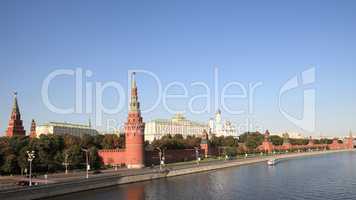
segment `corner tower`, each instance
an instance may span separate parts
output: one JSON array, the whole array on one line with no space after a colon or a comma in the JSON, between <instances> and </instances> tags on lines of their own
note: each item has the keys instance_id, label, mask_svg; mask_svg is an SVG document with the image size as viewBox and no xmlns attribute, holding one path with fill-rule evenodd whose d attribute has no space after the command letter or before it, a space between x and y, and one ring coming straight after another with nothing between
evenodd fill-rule
<instances>
[{"instance_id":1,"label":"corner tower","mask_svg":"<svg viewBox=\"0 0 356 200\"><path fill-rule=\"evenodd\" d=\"M347 139L347 144L346 142L347 148L348 149L353 149L354 147L353 139L352 132L350 129L349 137Z\"/></svg>"},{"instance_id":2,"label":"corner tower","mask_svg":"<svg viewBox=\"0 0 356 200\"><path fill-rule=\"evenodd\" d=\"M25 136L25 132L22 121L17 99L17 92L15 92L14 95L14 102L11 115L9 122L8 127L6 134L8 137L17 136Z\"/></svg>"},{"instance_id":3,"label":"corner tower","mask_svg":"<svg viewBox=\"0 0 356 200\"><path fill-rule=\"evenodd\" d=\"M133 73L131 79L131 96L127 122L125 124L125 132L126 154L126 164L128 168L143 168L145 160L144 157L144 124L141 115L140 108L140 104L138 100L138 96L136 83L135 78L135 73Z\"/></svg>"},{"instance_id":4,"label":"corner tower","mask_svg":"<svg viewBox=\"0 0 356 200\"><path fill-rule=\"evenodd\" d=\"M270 134L268 130L267 129L264 135L264 140L262 144L263 150L264 151L267 153L272 153L273 149L273 146L269 138Z\"/></svg>"},{"instance_id":5,"label":"corner tower","mask_svg":"<svg viewBox=\"0 0 356 200\"><path fill-rule=\"evenodd\" d=\"M200 148L203 150L204 150L205 158L207 158L208 157L210 153L209 150L210 150L209 147L209 139L208 134L206 130L204 130L201 138Z\"/></svg>"}]
</instances>

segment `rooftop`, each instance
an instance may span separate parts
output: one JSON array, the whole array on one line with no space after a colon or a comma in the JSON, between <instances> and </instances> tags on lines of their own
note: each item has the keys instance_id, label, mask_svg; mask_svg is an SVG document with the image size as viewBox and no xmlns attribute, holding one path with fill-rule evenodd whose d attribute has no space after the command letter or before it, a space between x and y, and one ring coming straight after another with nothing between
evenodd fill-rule
<instances>
[{"instance_id":1,"label":"rooftop","mask_svg":"<svg viewBox=\"0 0 356 200\"><path fill-rule=\"evenodd\" d=\"M57 126L64 127L79 128L88 129L92 129L90 125L81 124L77 124L65 122L51 122L47 123L40 126Z\"/></svg>"},{"instance_id":2,"label":"rooftop","mask_svg":"<svg viewBox=\"0 0 356 200\"><path fill-rule=\"evenodd\" d=\"M201 126L205 126L208 124L192 121L187 119L181 114L179 113L175 115L170 119L156 119L149 122L164 123L168 123L177 124L186 123L192 125Z\"/></svg>"}]
</instances>

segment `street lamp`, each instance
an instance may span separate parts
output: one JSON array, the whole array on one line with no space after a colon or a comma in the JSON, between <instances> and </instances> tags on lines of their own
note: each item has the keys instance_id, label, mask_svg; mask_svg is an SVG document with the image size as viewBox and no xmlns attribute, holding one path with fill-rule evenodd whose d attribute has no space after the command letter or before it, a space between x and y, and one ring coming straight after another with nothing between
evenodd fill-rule
<instances>
[{"instance_id":1,"label":"street lamp","mask_svg":"<svg viewBox=\"0 0 356 200\"><path fill-rule=\"evenodd\" d=\"M90 167L88 163L89 162L88 155L88 149L86 149L82 148L82 151L84 151L86 155L86 179L90 178L89 177L89 169Z\"/></svg>"},{"instance_id":2,"label":"street lamp","mask_svg":"<svg viewBox=\"0 0 356 200\"><path fill-rule=\"evenodd\" d=\"M162 168L164 165L165 164L164 161L165 160L164 155L165 148L156 147L156 148L159 152L159 156L160 166L160 170L162 170Z\"/></svg>"},{"instance_id":3,"label":"street lamp","mask_svg":"<svg viewBox=\"0 0 356 200\"><path fill-rule=\"evenodd\" d=\"M30 165L29 178L29 186L32 186L32 162L35 157L35 152L33 151L26 151L26 152L28 156L28 160Z\"/></svg>"},{"instance_id":4,"label":"street lamp","mask_svg":"<svg viewBox=\"0 0 356 200\"><path fill-rule=\"evenodd\" d=\"M159 155L159 158L160 170L162 170L162 151L160 147L156 147L156 148L159 152L158 151Z\"/></svg>"},{"instance_id":5,"label":"street lamp","mask_svg":"<svg viewBox=\"0 0 356 200\"><path fill-rule=\"evenodd\" d=\"M69 164L68 159L68 155L69 154L65 153L65 159L63 163L62 163L65 167L65 174L68 174L68 166Z\"/></svg>"},{"instance_id":6,"label":"street lamp","mask_svg":"<svg viewBox=\"0 0 356 200\"><path fill-rule=\"evenodd\" d=\"M199 148L198 147L194 147L195 149L195 153L197 164L198 166L199 164Z\"/></svg>"}]
</instances>

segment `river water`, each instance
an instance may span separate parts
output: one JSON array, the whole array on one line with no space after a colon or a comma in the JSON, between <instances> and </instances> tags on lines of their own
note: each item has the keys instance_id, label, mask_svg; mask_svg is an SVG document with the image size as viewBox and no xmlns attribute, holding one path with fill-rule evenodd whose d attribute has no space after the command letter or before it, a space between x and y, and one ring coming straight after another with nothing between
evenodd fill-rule
<instances>
[{"instance_id":1,"label":"river water","mask_svg":"<svg viewBox=\"0 0 356 200\"><path fill-rule=\"evenodd\" d=\"M348 199L356 199L356 153L350 152L332 154L287 160L279 162L276 166L271 167L263 163L226 169L204 173L183 176L119 186L79 193L53 198L53 200L73 199L78 200L113 200L128 199L132 200L153 199L183 200L192 199L230 199L253 200L263 199L264 200L282 200L291 199L300 200L305 199L318 200L331 199L329 200Z\"/></svg>"}]
</instances>

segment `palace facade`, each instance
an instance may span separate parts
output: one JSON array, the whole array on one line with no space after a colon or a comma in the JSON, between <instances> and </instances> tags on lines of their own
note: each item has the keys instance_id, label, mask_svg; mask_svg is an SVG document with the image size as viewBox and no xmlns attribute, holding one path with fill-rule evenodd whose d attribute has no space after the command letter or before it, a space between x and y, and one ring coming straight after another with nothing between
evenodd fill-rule
<instances>
[{"instance_id":1,"label":"palace facade","mask_svg":"<svg viewBox=\"0 0 356 200\"><path fill-rule=\"evenodd\" d=\"M36 135L37 138L41 135L63 135L67 134L80 137L86 134L91 135L99 135L98 131L92 128L91 127L90 123L87 125L82 124L78 124L62 122L50 122L45 124L37 126L35 131Z\"/></svg>"},{"instance_id":2,"label":"palace facade","mask_svg":"<svg viewBox=\"0 0 356 200\"><path fill-rule=\"evenodd\" d=\"M201 123L192 121L187 119L181 114L177 114L171 119L159 119L151 121L146 123L145 130L145 140L151 142L156 139L160 139L162 137L166 135L170 135L173 136L179 134L183 136L183 137L187 137L188 135L201 136L204 130L208 130L208 125L206 124Z\"/></svg>"}]
</instances>

